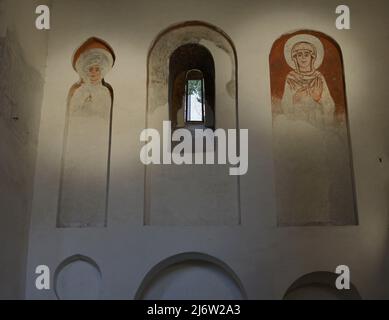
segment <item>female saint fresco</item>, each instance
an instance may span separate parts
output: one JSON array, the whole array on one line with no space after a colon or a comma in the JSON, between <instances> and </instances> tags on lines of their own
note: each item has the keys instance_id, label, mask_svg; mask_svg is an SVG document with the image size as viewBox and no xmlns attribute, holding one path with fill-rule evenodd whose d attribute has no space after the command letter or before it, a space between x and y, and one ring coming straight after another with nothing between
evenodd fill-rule
<instances>
[{"instance_id":1,"label":"female saint fresco","mask_svg":"<svg viewBox=\"0 0 389 320\"><path fill-rule=\"evenodd\" d=\"M73 86L70 91L67 112L59 204L59 227L104 227L106 223L107 197L109 169L112 103L112 96L110 88L104 81L104 77L112 68L114 61L114 55L112 49L103 42L95 39L90 39L76 51L73 60L73 65L80 77L80 81Z\"/></svg>"},{"instance_id":2,"label":"female saint fresco","mask_svg":"<svg viewBox=\"0 0 389 320\"><path fill-rule=\"evenodd\" d=\"M278 224L282 226L305 225L339 225L356 224L351 163L342 67L340 52L331 40L318 32L288 34L275 42L270 56L273 110L273 128Z\"/></svg>"}]
</instances>

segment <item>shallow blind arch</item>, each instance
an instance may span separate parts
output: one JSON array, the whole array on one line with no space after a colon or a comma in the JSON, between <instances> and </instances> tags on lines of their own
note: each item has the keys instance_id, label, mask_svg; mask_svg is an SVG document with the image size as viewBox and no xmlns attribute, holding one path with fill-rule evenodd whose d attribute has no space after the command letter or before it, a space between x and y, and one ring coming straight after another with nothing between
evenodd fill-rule
<instances>
[{"instance_id":1,"label":"shallow blind arch","mask_svg":"<svg viewBox=\"0 0 389 320\"><path fill-rule=\"evenodd\" d=\"M77 227L105 227L106 223L111 135L113 96L112 87L104 81L104 77L113 67L115 56L111 47L105 41L95 38L90 38L76 50L72 60L74 69L79 75L79 81L72 86L69 93L66 115L59 196L57 226L62 228Z\"/></svg>"},{"instance_id":2,"label":"shallow blind arch","mask_svg":"<svg viewBox=\"0 0 389 320\"><path fill-rule=\"evenodd\" d=\"M160 262L150 270L142 281L135 296L135 300L176 299L190 299L195 300L199 299L204 300L210 299L241 300L247 300L247 295L243 285L237 274L224 262L212 256L197 252L187 252L170 257ZM197 281L192 280L197 279Z\"/></svg>"},{"instance_id":3,"label":"shallow blind arch","mask_svg":"<svg viewBox=\"0 0 389 320\"><path fill-rule=\"evenodd\" d=\"M340 48L334 40L320 32L303 30L284 35L274 42L270 55L270 63L274 148L277 212L279 226L330 225L353 225L357 223L352 164L342 58Z\"/></svg>"}]
</instances>

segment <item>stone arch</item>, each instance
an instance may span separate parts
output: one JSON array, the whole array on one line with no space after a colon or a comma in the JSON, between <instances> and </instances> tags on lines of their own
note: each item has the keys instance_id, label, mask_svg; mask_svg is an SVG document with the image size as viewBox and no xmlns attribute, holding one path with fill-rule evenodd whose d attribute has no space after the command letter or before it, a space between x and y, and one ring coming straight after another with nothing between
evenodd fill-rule
<instances>
[{"instance_id":1,"label":"stone arch","mask_svg":"<svg viewBox=\"0 0 389 320\"><path fill-rule=\"evenodd\" d=\"M247 295L241 282L236 273L224 262L212 256L206 254L195 252L189 252L175 255L164 260L153 267L146 275L137 291L134 299L139 300L153 298L160 294L158 287L163 286L166 290L164 295L159 298L177 299L247 299ZM200 295L194 296L182 289L186 288L190 290L190 287L195 287ZM216 288L214 293L211 292L211 285ZM191 276L188 276L192 271L193 281L190 281ZM205 298L206 294L211 294ZM209 288L210 292L204 292L208 290ZM223 292L224 296L220 296ZM166 283L170 284L166 286Z\"/></svg>"}]
</instances>

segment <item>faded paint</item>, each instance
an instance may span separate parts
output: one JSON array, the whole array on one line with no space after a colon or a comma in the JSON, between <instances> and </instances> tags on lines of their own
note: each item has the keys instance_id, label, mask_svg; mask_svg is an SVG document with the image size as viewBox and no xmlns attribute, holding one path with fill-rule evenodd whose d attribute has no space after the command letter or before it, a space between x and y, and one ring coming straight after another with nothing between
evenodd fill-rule
<instances>
[{"instance_id":1,"label":"faded paint","mask_svg":"<svg viewBox=\"0 0 389 320\"><path fill-rule=\"evenodd\" d=\"M311 225L352 225L357 224L350 153L342 63L340 50L333 40L318 32L301 31L281 37L274 43L270 58L273 112L274 147L278 222L280 226Z\"/></svg>"}]
</instances>

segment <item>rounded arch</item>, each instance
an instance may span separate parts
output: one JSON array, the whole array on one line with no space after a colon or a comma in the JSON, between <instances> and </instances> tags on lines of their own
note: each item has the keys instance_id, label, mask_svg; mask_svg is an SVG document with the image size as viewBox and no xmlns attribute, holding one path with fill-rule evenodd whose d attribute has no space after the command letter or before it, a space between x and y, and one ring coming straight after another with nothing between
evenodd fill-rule
<instances>
[{"instance_id":1,"label":"rounded arch","mask_svg":"<svg viewBox=\"0 0 389 320\"><path fill-rule=\"evenodd\" d=\"M116 60L116 56L114 51L112 47L109 44L109 43L104 40L97 37L90 37L77 48L74 52L72 56L72 65L74 70L76 70L75 64L77 60L83 52L87 51L88 49L97 48L104 49L106 50L112 55L113 63L114 64Z\"/></svg>"},{"instance_id":2,"label":"rounded arch","mask_svg":"<svg viewBox=\"0 0 389 320\"><path fill-rule=\"evenodd\" d=\"M112 125L114 90L104 79L115 63L115 54L111 46L103 40L93 37L83 42L76 50L72 58L72 64L78 75L78 81L72 85L69 91L65 116L65 127L63 133L63 140L59 189L57 204L57 228L92 227L107 227L108 195L110 172ZM88 159L94 159L93 170ZM90 199L97 199L91 203Z\"/></svg>"},{"instance_id":3,"label":"rounded arch","mask_svg":"<svg viewBox=\"0 0 389 320\"><path fill-rule=\"evenodd\" d=\"M169 88L170 69L169 62L172 55L180 47L187 45L197 45L205 48L211 53L215 66L215 98L214 111L202 118L211 120L204 123L203 128L208 126L214 129L236 129L239 135L238 106L238 67L236 49L230 37L220 29L210 24L199 21L189 21L172 25L160 32L151 43L147 59L147 100L146 107L145 128L152 128L163 133L167 121L172 121L170 101L171 94ZM145 165L144 220L144 225L167 225L171 224L180 225L240 225L239 176L235 180L230 179L226 182L225 175L221 173L224 168L219 165L218 173L214 173L214 185L227 189L225 193L225 198L220 201L224 205L216 211L212 195L204 190L204 182L210 174L206 168L183 166L161 166L157 168ZM186 199L188 192L170 183L175 179L184 180L189 180L189 188L195 191L203 201L205 210L197 210L195 205L188 205L192 199L178 202L177 198ZM171 187L171 192L168 194L155 191ZM183 114L180 109L177 115L183 118ZM189 178L194 176L198 177L197 181ZM162 203L166 208L162 211ZM181 124L184 119L179 118Z\"/></svg>"},{"instance_id":4,"label":"rounded arch","mask_svg":"<svg viewBox=\"0 0 389 320\"><path fill-rule=\"evenodd\" d=\"M202 42L208 43L212 42L217 48L222 50L229 55L231 64L231 80L227 86L227 90L235 101L235 124L237 128L239 123L238 118L238 61L236 48L231 38L223 30L216 26L206 22L194 20L174 24L161 31L151 43L147 57L147 94L146 117L146 129L148 126L148 114L154 111L153 103L154 99L149 96L152 94L150 86L163 86L164 82L168 82L169 74L168 76L169 63L167 63L175 50L184 45L191 44L197 44L201 46ZM162 94L158 94L157 98L166 103L168 99ZM162 40L170 36L169 41ZM203 44L202 46L209 50L207 46ZM183 33L180 35L177 33Z\"/></svg>"},{"instance_id":5,"label":"rounded arch","mask_svg":"<svg viewBox=\"0 0 389 320\"><path fill-rule=\"evenodd\" d=\"M163 260L153 267L145 276L135 295L135 300L141 300L145 298L148 292L159 280L170 269L174 272L180 271L180 267L184 267L187 265L194 265L192 266L200 265L205 268L210 267L215 269L219 275L221 275L231 283L229 285L234 286L233 290L235 290L235 296L239 296L243 299L248 299L242 283L236 273L225 263L219 259L207 254L195 252L189 252L187 253L183 253L172 256Z\"/></svg>"},{"instance_id":6,"label":"rounded arch","mask_svg":"<svg viewBox=\"0 0 389 320\"><path fill-rule=\"evenodd\" d=\"M237 65L237 53L236 48L232 40L228 35L228 34L218 27L212 24L203 21L195 20L190 20L192 21L181 22L174 24L171 25L159 33L152 42L149 49L147 59L147 65L149 65L149 62L151 53L160 39L166 34L174 30L181 28L196 26L199 26L208 28L218 33L227 40L233 51L234 57Z\"/></svg>"},{"instance_id":7,"label":"rounded arch","mask_svg":"<svg viewBox=\"0 0 389 320\"><path fill-rule=\"evenodd\" d=\"M274 42L269 56L275 167L275 184L277 196L277 204L278 226L337 225L358 225L358 219L351 143L343 61L341 48L333 38L321 32L303 29L282 35ZM291 141L298 141L301 148L290 149ZM308 151L319 156L302 157ZM292 170L289 165L293 162L297 164ZM318 191L321 188L330 192ZM317 181L322 182L318 188ZM325 163L321 159L328 159ZM294 120L300 120L297 124Z\"/></svg>"},{"instance_id":8,"label":"rounded arch","mask_svg":"<svg viewBox=\"0 0 389 320\"><path fill-rule=\"evenodd\" d=\"M336 288L336 281L339 275L332 272L322 271L317 271L302 276L292 283L292 284L287 290L283 298L285 300L317 300L321 299L340 300L360 300L361 297L356 287L350 282L350 290L340 290Z\"/></svg>"},{"instance_id":9,"label":"rounded arch","mask_svg":"<svg viewBox=\"0 0 389 320\"><path fill-rule=\"evenodd\" d=\"M76 254L62 261L56 269L54 275L54 292L58 300L65 300L69 299L74 300L84 300L98 299L100 296L102 277L102 273L97 263L91 258L80 254Z\"/></svg>"},{"instance_id":10,"label":"rounded arch","mask_svg":"<svg viewBox=\"0 0 389 320\"><path fill-rule=\"evenodd\" d=\"M213 122L215 110L215 63L211 52L204 46L200 44L193 44L190 43L179 46L171 55L169 61L169 118L172 122L172 128L185 126L186 119L183 100L186 95L186 84L188 73L195 71L201 72L204 85L203 108L204 124L208 127L215 127ZM177 119L181 117L181 122Z\"/></svg>"}]
</instances>

